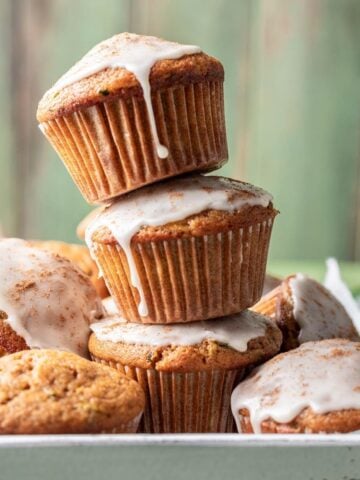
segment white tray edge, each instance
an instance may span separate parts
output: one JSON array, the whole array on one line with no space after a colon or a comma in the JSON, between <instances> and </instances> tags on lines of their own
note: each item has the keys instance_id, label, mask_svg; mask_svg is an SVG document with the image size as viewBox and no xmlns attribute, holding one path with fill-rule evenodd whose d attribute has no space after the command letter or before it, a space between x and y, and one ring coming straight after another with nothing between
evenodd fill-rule
<instances>
[{"instance_id":1,"label":"white tray edge","mask_svg":"<svg viewBox=\"0 0 360 480\"><path fill-rule=\"evenodd\" d=\"M322 447L327 446L342 447L360 447L360 433L349 434L313 435L308 434L296 435L273 435L269 434L263 435L214 434L129 434L123 435L115 434L93 435L9 435L0 436L0 448L49 447L100 446L185 446L208 447Z\"/></svg>"}]
</instances>

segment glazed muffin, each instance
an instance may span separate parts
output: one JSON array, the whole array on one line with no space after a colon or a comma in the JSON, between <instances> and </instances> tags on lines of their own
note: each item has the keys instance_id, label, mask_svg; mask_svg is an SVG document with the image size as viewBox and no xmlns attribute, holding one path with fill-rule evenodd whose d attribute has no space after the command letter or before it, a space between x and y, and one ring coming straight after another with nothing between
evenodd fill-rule
<instances>
[{"instance_id":1,"label":"glazed muffin","mask_svg":"<svg viewBox=\"0 0 360 480\"><path fill-rule=\"evenodd\" d=\"M304 342L335 338L346 338L355 341L358 337L352 321L342 304L326 288L316 281L302 274L297 274L288 277L277 287L261 299L252 309L257 312L269 316L283 332L283 343L282 350L286 351L297 347Z\"/></svg>"},{"instance_id":2,"label":"glazed muffin","mask_svg":"<svg viewBox=\"0 0 360 480\"><path fill-rule=\"evenodd\" d=\"M101 298L105 298L109 296L109 293L102 277L101 278L96 264L91 257L88 249L85 245L71 244L53 240L49 241L31 240L30 244L38 248L47 250L66 258L78 266L84 273L88 275L98 294Z\"/></svg>"},{"instance_id":3,"label":"glazed muffin","mask_svg":"<svg viewBox=\"0 0 360 480\"><path fill-rule=\"evenodd\" d=\"M342 339L333 339L316 342L309 342L296 349L279 355L253 371L250 377L240 383L234 391L231 399L232 409L239 431L243 433L346 433L360 430L360 343Z\"/></svg>"},{"instance_id":4,"label":"glazed muffin","mask_svg":"<svg viewBox=\"0 0 360 480\"><path fill-rule=\"evenodd\" d=\"M127 320L141 323L169 323L186 322L218 317L238 312L252 305L260 298L263 286L268 247L274 218L278 212L272 206L270 194L249 184L220 177L193 175L170 180L146 187L119 199L100 214L87 228L86 241L104 276L108 289Z\"/></svg>"},{"instance_id":5,"label":"glazed muffin","mask_svg":"<svg viewBox=\"0 0 360 480\"><path fill-rule=\"evenodd\" d=\"M281 332L268 318L249 311L244 312L225 318L187 324L157 325L144 325L126 322L119 316L111 316L91 326L93 332L89 341L89 348L93 360L113 367L139 382L146 394L146 405L141 430L148 433L203 432L220 432L235 431L230 410L230 397L234 386L250 368L276 354L279 350L281 343Z\"/></svg>"},{"instance_id":6,"label":"glazed muffin","mask_svg":"<svg viewBox=\"0 0 360 480\"><path fill-rule=\"evenodd\" d=\"M224 70L218 60L203 53L198 47L179 44L151 37L122 33L100 43L91 50L48 91L39 103L37 117L42 131L58 153L84 197L90 203L103 202L127 192L168 177L192 171L206 171L217 168L227 159L227 147L224 116L223 91Z\"/></svg>"},{"instance_id":7,"label":"glazed muffin","mask_svg":"<svg viewBox=\"0 0 360 480\"><path fill-rule=\"evenodd\" d=\"M85 233L88 226L100 213L104 210L105 206L101 206L92 210L81 220L76 229L76 234L78 238L82 241L85 241Z\"/></svg>"},{"instance_id":8,"label":"glazed muffin","mask_svg":"<svg viewBox=\"0 0 360 480\"><path fill-rule=\"evenodd\" d=\"M0 434L63 434L86 433L135 433L144 407L144 395L140 387L136 382L108 367L95 364L72 353L49 350L33 350L14 353L0 359Z\"/></svg>"},{"instance_id":9,"label":"glazed muffin","mask_svg":"<svg viewBox=\"0 0 360 480\"><path fill-rule=\"evenodd\" d=\"M88 356L87 344L90 331L89 324L100 318L103 313L101 301L87 276L68 260L50 252L36 248L27 242L17 239L0 239L0 356L29 348L50 348L71 351L83 356Z\"/></svg>"}]
</instances>

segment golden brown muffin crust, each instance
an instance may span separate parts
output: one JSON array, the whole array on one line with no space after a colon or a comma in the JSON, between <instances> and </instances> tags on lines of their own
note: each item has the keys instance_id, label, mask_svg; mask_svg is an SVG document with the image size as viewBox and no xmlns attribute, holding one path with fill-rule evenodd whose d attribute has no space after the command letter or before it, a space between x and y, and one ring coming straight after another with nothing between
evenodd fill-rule
<instances>
[{"instance_id":1,"label":"golden brown muffin crust","mask_svg":"<svg viewBox=\"0 0 360 480\"><path fill-rule=\"evenodd\" d=\"M360 410L353 409L336 411L323 414L315 414L309 406L303 410L293 421L283 424L278 423L271 419L264 420L261 424L261 433L289 434L312 433L348 433L353 431L360 430ZM248 410L246 409L240 409L240 415L241 432L245 433L253 433Z\"/></svg>"},{"instance_id":2,"label":"golden brown muffin crust","mask_svg":"<svg viewBox=\"0 0 360 480\"><path fill-rule=\"evenodd\" d=\"M53 87L45 93L38 106L37 119L40 123L48 121L60 116L67 115L80 108L86 108L97 103L105 103L112 100L116 97L126 98L143 96L142 89L134 74L124 68L117 67L115 68L107 68L81 80L59 89ZM216 80L223 81L224 77L224 70L220 62L216 59L203 53L186 55L178 59L162 60L155 63L151 70L149 78L153 97L158 91L168 88L174 88L178 85L186 85L199 82Z\"/></svg>"},{"instance_id":3,"label":"golden brown muffin crust","mask_svg":"<svg viewBox=\"0 0 360 480\"><path fill-rule=\"evenodd\" d=\"M289 281L292 277L288 277L281 285L280 290L281 294L277 297L275 319L276 323L281 330L283 335L282 351L287 351L296 348L300 345L299 339L300 327L294 316L294 306Z\"/></svg>"},{"instance_id":4,"label":"golden brown muffin crust","mask_svg":"<svg viewBox=\"0 0 360 480\"><path fill-rule=\"evenodd\" d=\"M279 351L282 339L281 331L275 326L269 325L264 336L253 339L248 342L248 348L246 352L239 352L226 345L220 344L211 340L205 340L199 344L186 346L180 345L156 346L148 345L117 343L99 340L93 333L90 337L89 350L93 356L103 360L119 362L124 365L147 369L154 369L164 372L175 372L198 371L218 369L235 369L255 365L275 355Z\"/></svg>"},{"instance_id":5,"label":"golden brown muffin crust","mask_svg":"<svg viewBox=\"0 0 360 480\"><path fill-rule=\"evenodd\" d=\"M0 434L31 434L120 432L141 413L144 407L144 394L139 385L113 369L86 360L71 353L48 350L32 350L15 353L0 359Z\"/></svg>"},{"instance_id":6,"label":"golden brown muffin crust","mask_svg":"<svg viewBox=\"0 0 360 480\"><path fill-rule=\"evenodd\" d=\"M244 207L239 211L232 212L216 210L207 210L178 221L159 226L146 226L141 228L132 238L132 243L143 243L151 241L160 241L177 238L209 235L224 232L238 228L244 227L273 219L278 213L270 202L269 207L253 206ZM118 243L107 227L101 227L92 234L92 241L104 244L113 244Z\"/></svg>"}]
</instances>

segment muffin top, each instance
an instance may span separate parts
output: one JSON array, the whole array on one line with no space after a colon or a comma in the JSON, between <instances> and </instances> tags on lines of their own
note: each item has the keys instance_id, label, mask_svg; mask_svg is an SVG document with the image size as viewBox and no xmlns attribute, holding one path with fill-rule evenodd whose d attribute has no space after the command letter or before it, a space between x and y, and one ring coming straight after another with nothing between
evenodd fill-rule
<instances>
[{"instance_id":1,"label":"muffin top","mask_svg":"<svg viewBox=\"0 0 360 480\"><path fill-rule=\"evenodd\" d=\"M222 318L185 324L157 325L128 323L118 315L113 315L101 321L90 325L93 332L90 339L89 348L91 353L96 357L140 368L155 369L159 371L184 371L205 370L218 368L230 369L248 366L270 357L278 352L281 342L281 334L278 328L264 316L246 310L241 313Z\"/></svg>"},{"instance_id":2,"label":"muffin top","mask_svg":"<svg viewBox=\"0 0 360 480\"><path fill-rule=\"evenodd\" d=\"M284 282L285 294L289 299L293 307L293 316L299 326L299 332L298 339L300 344L305 342L333 338L346 338L351 339L357 336L353 323L342 304L334 297L331 292L318 282L303 274L298 274L289 277Z\"/></svg>"},{"instance_id":3,"label":"muffin top","mask_svg":"<svg viewBox=\"0 0 360 480\"><path fill-rule=\"evenodd\" d=\"M89 324L100 317L103 311L101 302L88 277L68 260L48 251L41 250L32 246L27 242L17 239L1 239L0 247L0 353L10 353L27 348L52 348L72 351L80 355L87 355L87 342L90 331Z\"/></svg>"},{"instance_id":4,"label":"muffin top","mask_svg":"<svg viewBox=\"0 0 360 480\"><path fill-rule=\"evenodd\" d=\"M272 196L260 188L247 183L220 177L196 174L173 179L145 187L125 195L101 212L86 228L86 242L90 250L95 251L96 243L111 244L119 244L127 257L133 286L137 288L140 296L139 313L145 317L148 312L141 283L131 249L131 242L142 242L167 240L176 238L200 236L218 233L260 223L272 221L277 213L271 204Z\"/></svg>"},{"instance_id":5,"label":"muffin top","mask_svg":"<svg viewBox=\"0 0 360 480\"><path fill-rule=\"evenodd\" d=\"M254 311L270 315L283 332L283 350L294 348L305 342L335 338L344 338L358 341L359 338L351 319L343 306L331 292L318 282L305 275L299 273L288 277L278 287L262 298L258 304L253 307Z\"/></svg>"},{"instance_id":6,"label":"muffin top","mask_svg":"<svg viewBox=\"0 0 360 480\"><path fill-rule=\"evenodd\" d=\"M220 62L214 58L202 53L199 47L190 45L183 45L150 36L145 36L128 33L121 33L101 42L93 48L63 76L58 81L43 97L38 105L37 118L39 122L45 122L59 116L66 115L81 107L90 106L95 103L110 100L115 96L127 97L131 95L144 96L150 96L150 88L156 90L179 84L185 84L214 79L223 79L224 75L223 68Z\"/></svg>"},{"instance_id":7,"label":"muffin top","mask_svg":"<svg viewBox=\"0 0 360 480\"><path fill-rule=\"evenodd\" d=\"M89 212L80 222L76 228L76 232L77 236L80 240L85 241L85 235L86 229L91 222L104 210L105 206L103 205L99 207L97 207Z\"/></svg>"},{"instance_id":8,"label":"muffin top","mask_svg":"<svg viewBox=\"0 0 360 480\"><path fill-rule=\"evenodd\" d=\"M89 250L85 245L71 244L60 241L52 240L45 241L37 240L31 240L30 242L32 246L43 250L47 250L66 258L79 267L83 272L89 276L98 294L102 298L106 298L109 294L104 281L102 277L100 277L98 268L95 262L91 257Z\"/></svg>"},{"instance_id":9,"label":"muffin top","mask_svg":"<svg viewBox=\"0 0 360 480\"><path fill-rule=\"evenodd\" d=\"M142 188L124 195L98 214L87 226L85 237L87 244L91 247L94 241L107 244L112 243L127 244L132 239L137 242L145 242L153 240L164 240L186 236L201 236L207 234L216 233L238 226L252 225L273 218L277 212L272 205L272 196L264 190L251 184L223 177L195 174L172 179Z\"/></svg>"},{"instance_id":10,"label":"muffin top","mask_svg":"<svg viewBox=\"0 0 360 480\"><path fill-rule=\"evenodd\" d=\"M334 412L335 416L329 417L335 427L337 418L348 423L344 424L348 431L360 429L360 343L339 339L305 343L298 348L277 356L258 368L245 380L238 385L232 395L232 411L240 429L241 417L238 412L243 410L248 413L253 431L260 434L263 426L268 422L275 422L281 424L291 424L293 429L324 431L331 427L322 415ZM337 424L337 431L342 431L341 425ZM343 415L338 417L341 410Z\"/></svg>"},{"instance_id":11,"label":"muffin top","mask_svg":"<svg viewBox=\"0 0 360 480\"><path fill-rule=\"evenodd\" d=\"M141 414L144 407L144 395L139 385L116 370L81 358L72 353L49 350L29 350L12 354L0 359L0 434L40 434L121 432L124 425L134 420Z\"/></svg>"}]
</instances>

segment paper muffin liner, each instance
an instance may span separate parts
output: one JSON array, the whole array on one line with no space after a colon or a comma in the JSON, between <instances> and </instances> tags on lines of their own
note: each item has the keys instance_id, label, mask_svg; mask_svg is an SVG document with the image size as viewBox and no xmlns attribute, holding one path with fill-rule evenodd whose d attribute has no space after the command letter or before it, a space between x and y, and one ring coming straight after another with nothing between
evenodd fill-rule
<instances>
[{"instance_id":1,"label":"paper muffin liner","mask_svg":"<svg viewBox=\"0 0 360 480\"><path fill-rule=\"evenodd\" d=\"M251 310L275 320L277 308L277 303L279 298L282 293L281 285L280 285L259 300L251 309Z\"/></svg>"},{"instance_id":2,"label":"paper muffin liner","mask_svg":"<svg viewBox=\"0 0 360 480\"><path fill-rule=\"evenodd\" d=\"M93 251L108 288L124 317L130 321L140 323L176 323L202 320L224 316L242 311L252 305L260 298L263 286L268 249L273 220L270 219L261 223L216 234L133 244L132 251L148 309L148 314L145 318L138 314L139 293L131 283L126 255L118 244L104 244L95 242Z\"/></svg>"},{"instance_id":3,"label":"paper muffin liner","mask_svg":"<svg viewBox=\"0 0 360 480\"><path fill-rule=\"evenodd\" d=\"M88 203L99 203L140 187L169 177L192 171L204 171L215 169L226 160L228 156L224 114L223 81L204 81L183 86L179 85L152 93L152 101L160 142L168 148L170 154L164 160L158 157L155 151L145 103L143 97L116 98L84 108L41 124L41 129L63 161L74 181Z\"/></svg>"},{"instance_id":4,"label":"paper muffin liner","mask_svg":"<svg viewBox=\"0 0 360 480\"><path fill-rule=\"evenodd\" d=\"M132 420L130 422L119 425L111 430L112 431L105 430L100 433L136 433L139 429L140 422L142 418L143 414L144 413L142 413L138 415Z\"/></svg>"},{"instance_id":5,"label":"paper muffin liner","mask_svg":"<svg viewBox=\"0 0 360 480\"><path fill-rule=\"evenodd\" d=\"M235 428L230 406L231 395L235 386L245 375L246 369L232 370L213 370L182 373L168 372L160 372L154 369L144 369L127 366L116 362L107 361L92 355L94 361L113 367L138 382L145 392L146 402L143 418L139 427L139 432L146 433L230 433L234 432Z\"/></svg>"}]
</instances>

